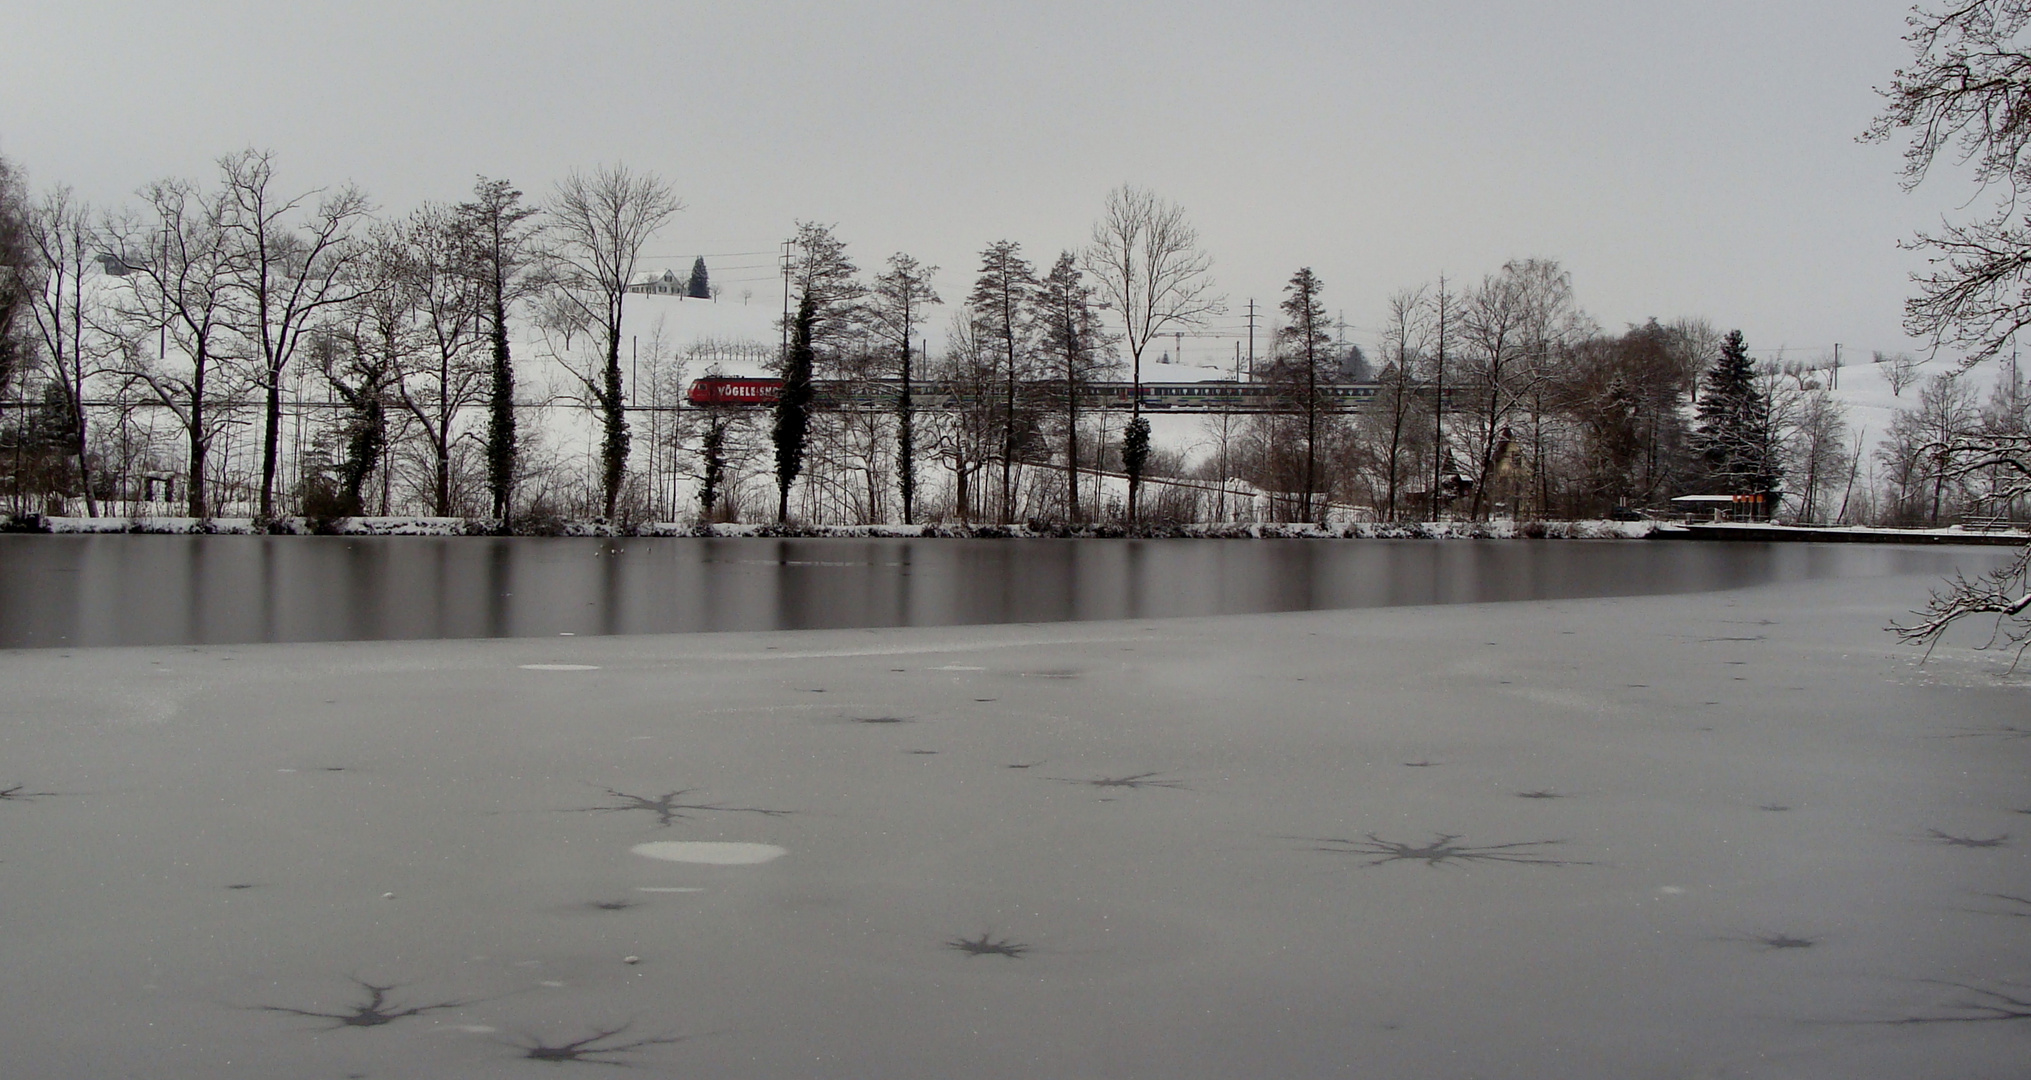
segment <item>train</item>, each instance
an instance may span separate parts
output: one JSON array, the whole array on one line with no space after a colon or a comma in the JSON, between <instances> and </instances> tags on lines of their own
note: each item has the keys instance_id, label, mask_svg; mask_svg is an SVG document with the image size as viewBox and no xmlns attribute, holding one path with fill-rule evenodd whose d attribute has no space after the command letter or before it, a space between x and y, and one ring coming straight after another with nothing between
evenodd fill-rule
<instances>
[{"instance_id":1,"label":"train","mask_svg":"<svg viewBox=\"0 0 2031 1080\"><path fill-rule=\"evenodd\" d=\"M1223 382L1141 383L1141 406L1147 410L1206 411L1268 411L1276 408L1283 389L1268 383ZM694 407L739 407L775 405L779 398L783 380L773 378L707 376L691 383L686 400ZM900 396L900 379L871 380L813 380L814 405L822 409L893 409ZM939 380L913 381L912 404L925 409L957 408L982 391ZM1081 404L1087 408L1128 409L1135 403L1136 384L1125 382L1095 382L1082 385ZM1324 384L1317 388L1331 410L1352 411L1361 408L1377 395L1380 385L1372 383ZM1031 384L1029 392L1056 397L1063 392L1062 385L1045 379Z\"/></svg>"}]
</instances>

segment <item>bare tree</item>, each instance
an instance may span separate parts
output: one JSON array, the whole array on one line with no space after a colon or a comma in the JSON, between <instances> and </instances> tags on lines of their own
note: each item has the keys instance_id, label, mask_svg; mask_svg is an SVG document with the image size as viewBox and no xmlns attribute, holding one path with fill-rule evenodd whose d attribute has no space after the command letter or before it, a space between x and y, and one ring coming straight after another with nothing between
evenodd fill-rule
<instances>
[{"instance_id":1,"label":"bare tree","mask_svg":"<svg viewBox=\"0 0 2031 1080\"><path fill-rule=\"evenodd\" d=\"M429 498L433 515L450 517L455 511L454 448L464 435L459 429L461 412L485 399L489 366L483 354L489 291L485 274L474 274L474 238L457 209L429 203L398 225L378 231L370 264L375 285L375 306L401 304L413 322L408 331L409 346L392 356L395 398L417 425L427 445Z\"/></svg>"},{"instance_id":2,"label":"bare tree","mask_svg":"<svg viewBox=\"0 0 2031 1080\"><path fill-rule=\"evenodd\" d=\"M1952 494L1957 503L1962 482L1972 477L1961 467L1970 438L1976 434L1980 422L1976 397L1968 385L1949 372L1934 376L1921 389L1915 404L1897 413L1876 453L1891 489L1889 515L1892 522L1938 524Z\"/></svg>"},{"instance_id":3,"label":"bare tree","mask_svg":"<svg viewBox=\"0 0 2031 1080\"><path fill-rule=\"evenodd\" d=\"M946 337L946 348L937 365L937 377L949 387L956 401L954 409L947 413L935 445L937 454L947 462L953 476L954 494L953 510L962 521L972 521L974 502L974 478L992 458L998 432L997 411L993 408L999 363L993 343L980 338L978 321L963 307L953 313Z\"/></svg>"},{"instance_id":4,"label":"bare tree","mask_svg":"<svg viewBox=\"0 0 2031 1080\"><path fill-rule=\"evenodd\" d=\"M1885 141L1907 134L1902 182L1907 191L1921 184L1942 151L1970 170L1981 191L1996 194L1974 220L1944 223L1939 232L1918 234L1909 246L1929 254L1932 270L1914 277L1919 292L1906 302L1906 331L1942 347L1965 351L1969 363L1997 356L2031 320L2031 223L2017 218L2017 199L2031 181L2031 52L2021 38L2031 22L2031 0L1957 0L1942 10L1913 9L1905 39L1914 52L1912 64L1895 72L1889 86L1878 91L1886 106L1861 137L1866 141Z\"/></svg>"},{"instance_id":5,"label":"bare tree","mask_svg":"<svg viewBox=\"0 0 2031 1080\"><path fill-rule=\"evenodd\" d=\"M1967 364L1998 356L2031 321L2031 223L2018 215L2018 199L2031 185L2031 50L2022 39L2031 22L2031 0L1956 0L1944 10L1914 9L1905 39L1913 51L1912 65L1898 70L1882 93L1886 106L1862 137L1875 142L1907 136L1903 184L1907 191L1921 183L1942 150L1972 171L1980 193L1994 190L1994 196L1972 221L1945 223L1939 233L1919 233L1912 246L1929 253L1932 270L1916 277L1917 293L1906 302L1906 330L1931 340L1933 347L1965 350ZM2011 567L1976 583L1959 577L1921 612L1918 623L1896 629L1906 640L1932 642L1954 621L1979 613L1996 613L2000 634L2005 619L2014 619L2019 653L2028 640L2024 613L2031 604L2031 546L2025 547ZM2031 459L2031 444L1999 448L2020 469Z\"/></svg>"},{"instance_id":6,"label":"bare tree","mask_svg":"<svg viewBox=\"0 0 2031 1080\"><path fill-rule=\"evenodd\" d=\"M1422 365L1422 358L1432 327L1426 287L1398 291L1390 297L1383 341L1388 356L1378 376L1378 392L1374 403L1365 415L1369 426L1376 429L1376 440L1382 446L1380 461L1384 474L1386 520L1397 521L1400 486L1405 474L1403 462L1416 440L1415 422L1420 405L1415 374Z\"/></svg>"},{"instance_id":7,"label":"bare tree","mask_svg":"<svg viewBox=\"0 0 2031 1080\"><path fill-rule=\"evenodd\" d=\"M355 233L372 209L364 193L351 185L285 197L275 193L272 152L248 149L219 160L226 210L223 224L233 245L236 330L253 346L257 380L266 396L258 512L263 519L274 517L273 497L280 456L281 397L284 374L320 310L350 301L358 294L353 272L363 250Z\"/></svg>"},{"instance_id":8,"label":"bare tree","mask_svg":"<svg viewBox=\"0 0 2031 1080\"><path fill-rule=\"evenodd\" d=\"M1793 475L1797 476L1800 484L1800 520L1806 523L1816 522L1823 513L1820 491L1835 481L1847 467L1845 408L1826 386L1816 386L1806 392L1799 402L1786 436Z\"/></svg>"},{"instance_id":9,"label":"bare tree","mask_svg":"<svg viewBox=\"0 0 2031 1080\"><path fill-rule=\"evenodd\" d=\"M226 191L207 192L188 181L164 180L142 189L146 217L117 217L107 226L110 250L124 270L130 293L121 313L130 330L125 339L120 373L144 386L175 417L186 444L186 504L191 518L206 519L212 512L207 485L211 450L231 414L221 407L220 377L230 377L230 296L238 262L226 223L230 210ZM158 345L150 357L148 336L156 336ZM170 342L178 355L171 359Z\"/></svg>"},{"instance_id":10,"label":"bare tree","mask_svg":"<svg viewBox=\"0 0 2031 1080\"><path fill-rule=\"evenodd\" d=\"M897 457L903 521L907 525L914 521L917 482L916 469L916 433L914 411L914 341L921 328L925 307L942 302L930 283L938 268L919 263L914 257L899 252L889 257L887 270L875 276L866 307L869 329L884 346L893 351L900 382L897 404Z\"/></svg>"},{"instance_id":11,"label":"bare tree","mask_svg":"<svg viewBox=\"0 0 2031 1080\"><path fill-rule=\"evenodd\" d=\"M1476 475L1469 515L1479 519L1488 501L1490 490L1512 455L1515 442L1512 420L1551 376L1558 347L1575 339L1577 326L1584 321L1573 306L1570 276L1552 260L1530 259L1509 262L1465 298L1459 319L1466 352L1457 383L1470 408L1463 410L1475 440Z\"/></svg>"},{"instance_id":12,"label":"bare tree","mask_svg":"<svg viewBox=\"0 0 2031 1080\"><path fill-rule=\"evenodd\" d=\"M68 413L66 456L75 456L78 479L90 517L98 516L89 449L86 387L109 354L95 327L100 320L92 270L104 248L91 208L64 186L49 190L27 216L27 237L41 263L42 289L33 296L30 311L44 358L50 366L51 385L58 390L63 409Z\"/></svg>"},{"instance_id":13,"label":"bare tree","mask_svg":"<svg viewBox=\"0 0 2031 1080\"><path fill-rule=\"evenodd\" d=\"M1163 333L1195 327L1225 308L1208 274L1212 260L1200 247L1196 231L1186 220L1182 208L1146 190L1126 185L1109 192L1082 262L1096 282L1099 294L1123 325L1123 340L1130 354L1134 390L1131 425L1124 442L1125 451L1138 443L1147 448L1148 423L1141 415L1141 361L1150 342ZM1123 455L1129 482L1128 515L1136 518L1142 460Z\"/></svg>"},{"instance_id":14,"label":"bare tree","mask_svg":"<svg viewBox=\"0 0 2031 1080\"><path fill-rule=\"evenodd\" d=\"M571 369L602 420L600 476L604 517L612 519L629 455L629 430L625 412L627 400L620 364L624 301L637 272L641 251L651 236L684 206L665 182L653 174L634 174L625 165L601 166L589 175L574 172L559 183L546 209L546 227L551 241L547 253L555 284L555 311L572 321L573 329L592 332L599 350L599 361Z\"/></svg>"},{"instance_id":15,"label":"bare tree","mask_svg":"<svg viewBox=\"0 0 2031 1080\"><path fill-rule=\"evenodd\" d=\"M1667 325L1670 357L1673 371L1688 398L1697 404L1700 379L1707 366L1719 352L1726 337L1705 318L1682 317Z\"/></svg>"},{"instance_id":16,"label":"bare tree","mask_svg":"<svg viewBox=\"0 0 2031 1080\"><path fill-rule=\"evenodd\" d=\"M1885 382L1893 390L1893 397L1901 397L1901 391L1916 382L1921 372L1921 362L1909 353L1900 352L1891 355L1877 350L1873 355L1873 362L1880 366Z\"/></svg>"}]
</instances>

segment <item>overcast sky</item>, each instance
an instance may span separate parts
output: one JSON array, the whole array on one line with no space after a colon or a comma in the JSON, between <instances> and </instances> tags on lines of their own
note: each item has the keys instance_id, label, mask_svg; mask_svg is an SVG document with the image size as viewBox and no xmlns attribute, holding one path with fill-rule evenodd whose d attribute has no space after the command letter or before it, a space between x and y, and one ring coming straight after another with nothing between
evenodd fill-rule
<instances>
[{"instance_id":1,"label":"overcast sky","mask_svg":"<svg viewBox=\"0 0 2031 1080\"><path fill-rule=\"evenodd\" d=\"M1899 308L1919 259L1896 242L1966 202L1970 190L1944 174L1911 195L1897 188L1898 147L1856 144L1893 69L1908 57L1898 0L1646 3L860 3L64 3L14 5L0 39L0 149L38 186L65 182L96 203L124 203L144 181L170 175L210 177L217 156L248 145L273 149L289 187L357 181L389 212L467 195L476 174L510 178L535 196L568 171L616 161L666 177L688 204L653 247L680 271L702 252L730 293L773 290L766 254L804 218L832 223L864 268L901 249L937 264L947 301L964 297L985 243L1012 238L1041 266L1085 239L1107 190L1133 182L1181 203L1199 228L1234 312L1215 328L1232 333L1249 298L1271 307L1298 266L1313 266L1356 341L1371 342L1389 292L1445 274L1469 284L1514 257L1555 258L1571 272L1580 303L1605 327L1692 314L1747 333L1752 347L1814 358L1841 341L1844 357L1905 348ZM1187 349L1232 351L1228 338Z\"/></svg>"}]
</instances>

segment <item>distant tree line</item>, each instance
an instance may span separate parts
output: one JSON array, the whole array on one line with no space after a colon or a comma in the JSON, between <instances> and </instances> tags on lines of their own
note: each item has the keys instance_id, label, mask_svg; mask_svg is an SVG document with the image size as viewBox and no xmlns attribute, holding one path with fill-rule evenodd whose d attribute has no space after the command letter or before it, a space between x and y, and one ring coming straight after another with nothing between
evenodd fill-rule
<instances>
[{"instance_id":1,"label":"distant tree line","mask_svg":"<svg viewBox=\"0 0 2031 1080\"><path fill-rule=\"evenodd\" d=\"M646 245L683 207L664 180L617 165L569 175L535 200L504 179L480 178L466 199L384 216L353 186L297 191L279 186L271 154L250 150L223 157L210 181L158 180L126 208L89 208L60 186L33 195L12 165L0 162L0 493L13 513L305 516L319 522L372 513L478 518L506 530L557 521L1047 522L1585 517L1663 505L1678 493L1764 494L1798 519L1935 522L1974 512L2013 512L1983 493L1980 442L2025 424L2021 388L1977 408L1964 384L1935 378L1869 456L1817 365L1755 362L1742 338L1694 318L1603 332L1576 303L1569 274L1549 259L1516 260L1468 285L1447 277L1392 295L1376 357L1336 340L1326 315L1327 283L1305 266L1286 283L1268 353L1248 375L1271 390L1271 410L1205 418L1187 446L1154 439L1138 393L1126 410L1081 409L1091 382L1142 379L1152 344L1224 312L1205 251L1179 206L1130 186L1108 193L1086 245L1036 264L1014 239L991 242L949 313L933 267L899 251L864 273L832 225L800 222L788 244L786 313L780 341L677 340L628 332ZM784 380L773 410L685 406L687 378L762 367ZM813 389L818 382L901 385L892 410L820 411ZM1341 413L1323 391L1353 374L1374 381L1366 408ZM962 389L963 408L926 410L917 390L927 379ZM1896 392L1919 377L1915 360L1877 356ZM713 294L702 256L682 285L691 297ZM943 320L942 348L929 350L927 329Z\"/></svg>"}]
</instances>

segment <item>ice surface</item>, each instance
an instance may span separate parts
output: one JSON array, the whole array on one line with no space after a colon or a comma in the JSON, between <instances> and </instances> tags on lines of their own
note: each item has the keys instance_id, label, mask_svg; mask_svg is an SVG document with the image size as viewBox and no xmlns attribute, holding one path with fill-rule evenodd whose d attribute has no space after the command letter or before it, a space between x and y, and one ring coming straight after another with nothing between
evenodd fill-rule
<instances>
[{"instance_id":1,"label":"ice surface","mask_svg":"<svg viewBox=\"0 0 2031 1080\"><path fill-rule=\"evenodd\" d=\"M1 1045L10 1077L553 1076L537 1048L686 1077L1879 1077L2020 1075L2031 1056L2031 756L2025 679L1956 644L1922 667L1880 629L1934 583L1918 576L1792 583L1693 595L1064 624L559 639L25 651L0 654ZM640 844L766 843L789 853L764 864L712 865L642 859ZM569 663L600 670L561 675L520 666Z\"/></svg>"}]
</instances>

